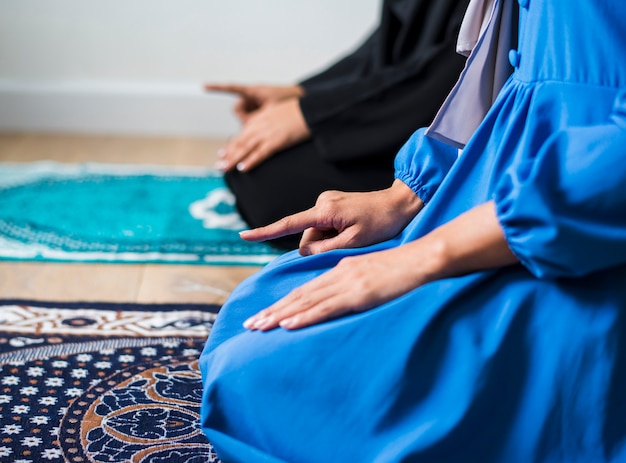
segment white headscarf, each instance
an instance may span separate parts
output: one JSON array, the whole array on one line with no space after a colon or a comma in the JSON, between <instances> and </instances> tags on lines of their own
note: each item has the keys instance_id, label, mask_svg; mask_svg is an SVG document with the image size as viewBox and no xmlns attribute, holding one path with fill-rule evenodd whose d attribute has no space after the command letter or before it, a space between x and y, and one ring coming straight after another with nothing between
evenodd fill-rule
<instances>
[{"instance_id":1,"label":"white headscarf","mask_svg":"<svg viewBox=\"0 0 626 463\"><path fill-rule=\"evenodd\" d=\"M463 21L460 28L456 49L457 53L461 54L465 56L469 56L490 23L493 17L496 0L471 0L466 10Z\"/></svg>"}]
</instances>

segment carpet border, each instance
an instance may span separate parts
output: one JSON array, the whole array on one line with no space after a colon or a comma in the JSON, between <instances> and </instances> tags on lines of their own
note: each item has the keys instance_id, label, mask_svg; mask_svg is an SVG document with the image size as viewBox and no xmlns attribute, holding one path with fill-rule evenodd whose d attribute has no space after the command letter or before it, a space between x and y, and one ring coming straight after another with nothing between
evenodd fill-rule
<instances>
[{"instance_id":1,"label":"carpet border","mask_svg":"<svg viewBox=\"0 0 626 463\"><path fill-rule=\"evenodd\" d=\"M138 311L143 311L159 309L166 310L201 310L216 313L220 310L222 304L184 303L152 303L120 302L72 301L74 302L54 301L45 300L47 301L25 299L0 299L0 305L21 305L46 308L88 309L105 310L126 309L130 309Z\"/></svg>"}]
</instances>

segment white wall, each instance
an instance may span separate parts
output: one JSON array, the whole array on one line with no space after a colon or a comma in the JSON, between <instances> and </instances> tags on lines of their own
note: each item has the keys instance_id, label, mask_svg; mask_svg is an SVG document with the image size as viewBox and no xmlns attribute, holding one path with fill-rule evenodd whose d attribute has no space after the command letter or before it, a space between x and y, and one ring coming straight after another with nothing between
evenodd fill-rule
<instances>
[{"instance_id":1,"label":"white wall","mask_svg":"<svg viewBox=\"0 0 626 463\"><path fill-rule=\"evenodd\" d=\"M290 83L322 68L358 44L375 26L379 13L380 0L107 0L0 0L0 130L215 136L228 136L237 130L238 124L229 111L234 99L223 95L205 94L201 89L202 82Z\"/></svg>"}]
</instances>

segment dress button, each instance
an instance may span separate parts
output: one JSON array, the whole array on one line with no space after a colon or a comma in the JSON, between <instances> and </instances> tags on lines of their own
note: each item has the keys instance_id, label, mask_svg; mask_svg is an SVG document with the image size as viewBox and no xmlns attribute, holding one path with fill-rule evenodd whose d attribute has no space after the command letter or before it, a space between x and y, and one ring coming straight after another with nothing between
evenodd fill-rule
<instances>
[{"instance_id":1,"label":"dress button","mask_svg":"<svg viewBox=\"0 0 626 463\"><path fill-rule=\"evenodd\" d=\"M509 52L508 56L510 64L515 68L519 67L520 61L520 54L517 50L513 49L512 48Z\"/></svg>"},{"instance_id":2,"label":"dress button","mask_svg":"<svg viewBox=\"0 0 626 463\"><path fill-rule=\"evenodd\" d=\"M529 0L518 0L519 5L523 8L525 8L527 9L529 4Z\"/></svg>"}]
</instances>

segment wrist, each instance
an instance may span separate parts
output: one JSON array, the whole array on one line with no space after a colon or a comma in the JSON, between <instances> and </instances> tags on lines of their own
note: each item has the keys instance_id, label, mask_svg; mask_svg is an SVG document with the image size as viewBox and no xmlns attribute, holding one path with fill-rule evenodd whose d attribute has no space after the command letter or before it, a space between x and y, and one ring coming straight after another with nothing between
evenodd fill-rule
<instances>
[{"instance_id":1,"label":"wrist","mask_svg":"<svg viewBox=\"0 0 626 463\"><path fill-rule=\"evenodd\" d=\"M281 100L290 99L299 99L305 95L305 88L298 84L293 84L295 85L290 85L282 87L281 96Z\"/></svg>"},{"instance_id":2,"label":"wrist","mask_svg":"<svg viewBox=\"0 0 626 463\"><path fill-rule=\"evenodd\" d=\"M423 208L424 204L422 200L417 196L413 190L402 181L398 179L395 179L392 185L389 189L392 203L392 207L406 217L413 217Z\"/></svg>"},{"instance_id":3,"label":"wrist","mask_svg":"<svg viewBox=\"0 0 626 463\"><path fill-rule=\"evenodd\" d=\"M293 88L293 93L295 97L299 98L303 97L306 93L305 88L301 85L294 85Z\"/></svg>"},{"instance_id":4,"label":"wrist","mask_svg":"<svg viewBox=\"0 0 626 463\"><path fill-rule=\"evenodd\" d=\"M412 283L414 287L417 287L450 276L450 256L448 247L446 241L437 236L430 233L419 239L408 243L397 248L400 252L400 259L404 259L405 263L402 267L408 270L407 277ZM419 261L419 265L415 264Z\"/></svg>"},{"instance_id":5,"label":"wrist","mask_svg":"<svg viewBox=\"0 0 626 463\"><path fill-rule=\"evenodd\" d=\"M292 127L293 125L293 140L290 140L294 143L301 142L311 137L311 131L301 110L298 99L290 99L285 104L291 107L289 111Z\"/></svg>"}]
</instances>

